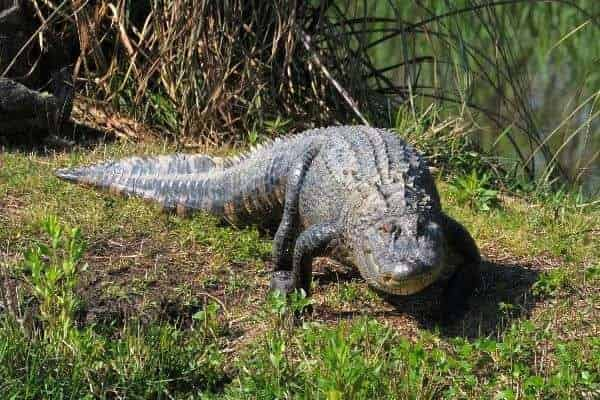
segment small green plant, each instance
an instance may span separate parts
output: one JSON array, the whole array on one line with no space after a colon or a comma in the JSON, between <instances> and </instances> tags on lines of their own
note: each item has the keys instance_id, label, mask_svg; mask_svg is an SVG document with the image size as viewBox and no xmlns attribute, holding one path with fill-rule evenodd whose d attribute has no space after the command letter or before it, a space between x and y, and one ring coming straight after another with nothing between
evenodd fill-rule
<instances>
[{"instance_id":1,"label":"small green plant","mask_svg":"<svg viewBox=\"0 0 600 400\"><path fill-rule=\"evenodd\" d=\"M81 259L85 246L79 228L67 229L59 223L57 217L52 216L46 218L42 223L43 230L49 237L49 245L39 243L26 252L24 262L24 269L28 273L30 285L39 304L40 317L47 326L46 332L52 333L59 332L64 339L72 327L74 315L78 306L78 300L75 294L78 274L87 268L87 264L81 264Z\"/></svg>"},{"instance_id":2,"label":"small green plant","mask_svg":"<svg viewBox=\"0 0 600 400\"><path fill-rule=\"evenodd\" d=\"M232 227L223 227L217 226L217 219L208 215L200 214L195 217L191 223L192 232L196 241L201 244L209 247L216 253L223 257L224 261L245 262L263 260L270 256L271 252L271 245L269 241L260 235L259 231L255 228L241 229L236 229Z\"/></svg>"},{"instance_id":3,"label":"small green plant","mask_svg":"<svg viewBox=\"0 0 600 400\"><path fill-rule=\"evenodd\" d=\"M256 128L252 128L254 129L248 130L247 134L247 138L248 142L251 146L258 144L260 137L261 136L259 132Z\"/></svg>"},{"instance_id":4,"label":"small green plant","mask_svg":"<svg viewBox=\"0 0 600 400\"><path fill-rule=\"evenodd\" d=\"M165 94L163 94L161 90L151 93L149 97L149 104L152 107L153 111L152 115L155 123L168 127L173 132L177 132L179 129L179 120L180 120L178 111L175 106L174 102Z\"/></svg>"},{"instance_id":5,"label":"small green plant","mask_svg":"<svg viewBox=\"0 0 600 400\"><path fill-rule=\"evenodd\" d=\"M339 293L340 299L343 304L349 304L360 299L360 288L355 282L347 283L345 282L340 285Z\"/></svg>"},{"instance_id":6,"label":"small green plant","mask_svg":"<svg viewBox=\"0 0 600 400\"><path fill-rule=\"evenodd\" d=\"M342 327L326 333L323 338L322 359L322 374L316 378L317 390L325 395L329 399L356 398L368 398L375 378L383 368L383 360L371 357L364 353L362 341L366 338L365 331L361 332L361 327L357 326L348 332Z\"/></svg>"},{"instance_id":7,"label":"small green plant","mask_svg":"<svg viewBox=\"0 0 600 400\"><path fill-rule=\"evenodd\" d=\"M303 289L299 289L286 296L277 290L269 293L266 304L267 310L269 314L282 318L289 314L300 314L307 310L314 302L312 298L307 296L305 291Z\"/></svg>"},{"instance_id":8,"label":"small green plant","mask_svg":"<svg viewBox=\"0 0 600 400\"><path fill-rule=\"evenodd\" d=\"M469 175L456 177L450 185L450 192L460 204L467 204L471 207L483 211L487 211L498 204L498 191L490 187L490 183L491 177L487 173L479 174L476 170L472 170Z\"/></svg>"},{"instance_id":9,"label":"small green plant","mask_svg":"<svg viewBox=\"0 0 600 400\"><path fill-rule=\"evenodd\" d=\"M584 274L586 279L591 282L600 280L600 265L595 265L597 266L591 266L587 268L586 269Z\"/></svg>"},{"instance_id":10,"label":"small green plant","mask_svg":"<svg viewBox=\"0 0 600 400\"><path fill-rule=\"evenodd\" d=\"M268 313L279 317L283 317L286 313L288 309L285 295L278 291L271 291L268 295L265 305Z\"/></svg>"},{"instance_id":11,"label":"small green plant","mask_svg":"<svg viewBox=\"0 0 600 400\"><path fill-rule=\"evenodd\" d=\"M287 128L291 125L292 121L291 119L285 119L278 115L277 118L273 120L268 120L264 122L265 129L270 136L280 135L286 133Z\"/></svg>"},{"instance_id":12,"label":"small green plant","mask_svg":"<svg viewBox=\"0 0 600 400\"><path fill-rule=\"evenodd\" d=\"M235 385L231 385L228 389L228 399L253 399L257 398L268 399L283 399L294 398L290 392L289 384L293 378L292 366L287 355L288 348L285 338L279 330L266 332L253 350L248 351L240 365L240 374Z\"/></svg>"},{"instance_id":13,"label":"small green plant","mask_svg":"<svg viewBox=\"0 0 600 400\"><path fill-rule=\"evenodd\" d=\"M348 308L361 307L361 304L368 303L372 304L378 301L379 297L375 292L364 286L362 282L355 280L347 282L338 282L335 287L336 288L327 299L327 304L332 307L337 308Z\"/></svg>"},{"instance_id":14,"label":"small green plant","mask_svg":"<svg viewBox=\"0 0 600 400\"><path fill-rule=\"evenodd\" d=\"M285 119L280 116L273 120L257 121L251 129L247 131L247 141L250 146L255 146L265 138L268 137L272 137L286 133L292 122L292 119Z\"/></svg>"},{"instance_id":15,"label":"small green plant","mask_svg":"<svg viewBox=\"0 0 600 400\"><path fill-rule=\"evenodd\" d=\"M296 290L290 294L290 307L292 312L299 314L304 312L310 308L314 302L313 298L308 297L306 293L303 289L299 289L301 290Z\"/></svg>"},{"instance_id":16,"label":"small green plant","mask_svg":"<svg viewBox=\"0 0 600 400\"><path fill-rule=\"evenodd\" d=\"M542 297L547 297L554 296L562 290L568 288L570 279L569 273L564 268L558 268L541 274L539 278L532 286L532 293L537 296Z\"/></svg>"},{"instance_id":17,"label":"small green plant","mask_svg":"<svg viewBox=\"0 0 600 400\"><path fill-rule=\"evenodd\" d=\"M220 330L220 326L218 320L218 312L220 307L217 303L213 302L208 302L203 309L195 313L191 318L199 325L198 327L200 331L211 336L215 338L219 336Z\"/></svg>"}]
</instances>

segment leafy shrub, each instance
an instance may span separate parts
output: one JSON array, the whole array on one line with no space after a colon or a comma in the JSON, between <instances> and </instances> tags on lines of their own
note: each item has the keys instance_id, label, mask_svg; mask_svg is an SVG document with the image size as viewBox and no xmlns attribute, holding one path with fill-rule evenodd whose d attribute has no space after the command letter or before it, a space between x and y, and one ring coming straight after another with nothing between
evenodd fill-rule
<instances>
[{"instance_id":1,"label":"leafy shrub","mask_svg":"<svg viewBox=\"0 0 600 400\"><path fill-rule=\"evenodd\" d=\"M484 173L480 175L476 170L472 170L469 175L456 177L450 185L450 192L457 201L462 204L466 204L481 211L488 211L498 204L498 190L492 189L490 185L491 178L488 174Z\"/></svg>"},{"instance_id":2,"label":"leafy shrub","mask_svg":"<svg viewBox=\"0 0 600 400\"><path fill-rule=\"evenodd\" d=\"M45 334L60 333L62 339L66 338L74 323L74 317L78 304L75 289L78 274L87 268L87 264L81 265L82 254L85 248L80 230L76 228L68 230L61 226L56 217L48 217L42 222L43 229L49 237L49 246L43 243L37 244L25 253L24 270L28 273L30 285L39 304L40 317L45 324Z\"/></svg>"}]
</instances>

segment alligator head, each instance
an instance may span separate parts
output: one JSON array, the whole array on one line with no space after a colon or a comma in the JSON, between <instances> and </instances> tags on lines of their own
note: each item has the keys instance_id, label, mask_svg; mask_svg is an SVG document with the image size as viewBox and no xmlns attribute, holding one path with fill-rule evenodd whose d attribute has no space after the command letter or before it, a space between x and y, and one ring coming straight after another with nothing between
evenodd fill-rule
<instances>
[{"instance_id":1,"label":"alligator head","mask_svg":"<svg viewBox=\"0 0 600 400\"><path fill-rule=\"evenodd\" d=\"M403 187L393 187L381 188L376 192L369 195L357 210L351 241L353 257L364 278L375 288L390 294L408 295L421 291L435 281L445 267L447 248L443 230L438 221L439 210L425 193L409 192Z\"/></svg>"}]
</instances>

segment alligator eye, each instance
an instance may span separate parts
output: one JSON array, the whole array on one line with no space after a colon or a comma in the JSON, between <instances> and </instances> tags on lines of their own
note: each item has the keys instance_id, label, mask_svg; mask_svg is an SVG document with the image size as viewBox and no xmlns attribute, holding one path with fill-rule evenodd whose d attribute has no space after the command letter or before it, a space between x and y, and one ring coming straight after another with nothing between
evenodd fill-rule
<instances>
[{"instance_id":1,"label":"alligator eye","mask_svg":"<svg viewBox=\"0 0 600 400\"><path fill-rule=\"evenodd\" d=\"M388 223L384 223L381 227L381 230L386 233L390 233L391 232L393 228L392 224Z\"/></svg>"},{"instance_id":2,"label":"alligator eye","mask_svg":"<svg viewBox=\"0 0 600 400\"><path fill-rule=\"evenodd\" d=\"M385 233L392 233L398 235L400 232L400 228L399 226L392 223L385 223L381 225L380 230Z\"/></svg>"}]
</instances>

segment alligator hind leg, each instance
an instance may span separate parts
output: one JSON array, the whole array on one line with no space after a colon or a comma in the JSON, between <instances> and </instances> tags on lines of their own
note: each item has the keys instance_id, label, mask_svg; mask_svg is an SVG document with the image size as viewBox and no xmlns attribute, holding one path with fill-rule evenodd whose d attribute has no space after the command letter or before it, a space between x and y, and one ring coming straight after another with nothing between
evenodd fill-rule
<instances>
[{"instance_id":1,"label":"alligator hind leg","mask_svg":"<svg viewBox=\"0 0 600 400\"><path fill-rule=\"evenodd\" d=\"M282 219L275 235L273 243L273 261L275 265L275 269L271 283L271 290L280 292L287 294L294 290L296 283L293 274L293 258L294 244L299 234L299 218L298 214L299 198L304 178L312 162L318 151L317 146L310 146L305 152L301 158L291 170L287 178L285 201Z\"/></svg>"},{"instance_id":2,"label":"alligator hind leg","mask_svg":"<svg viewBox=\"0 0 600 400\"><path fill-rule=\"evenodd\" d=\"M443 307L442 311L445 322L449 323L463 315L467 308L469 298L481 281L480 270L480 265L481 259L479 251L474 240L466 229L459 223L448 216L444 215L442 221L443 226L450 250L460 255L462 259L462 263L457 268L449 280L444 292Z\"/></svg>"}]
</instances>

